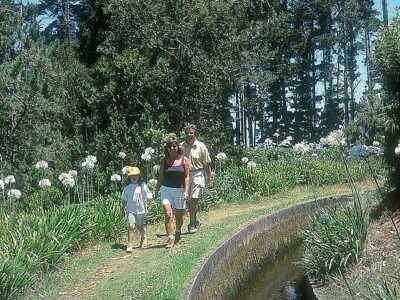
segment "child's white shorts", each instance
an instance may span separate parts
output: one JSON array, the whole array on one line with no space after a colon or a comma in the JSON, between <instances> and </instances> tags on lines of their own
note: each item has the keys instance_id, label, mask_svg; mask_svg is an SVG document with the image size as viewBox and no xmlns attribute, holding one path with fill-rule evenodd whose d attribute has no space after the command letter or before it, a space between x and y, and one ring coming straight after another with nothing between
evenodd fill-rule
<instances>
[{"instance_id":1,"label":"child's white shorts","mask_svg":"<svg viewBox=\"0 0 400 300\"><path fill-rule=\"evenodd\" d=\"M140 226L145 224L144 214L137 214L130 212L129 212L127 217L128 219L128 223L131 225L135 225L135 224Z\"/></svg>"},{"instance_id":2,"label":"child's white shorts","mask_svg":"<svg viewBox=\"0 0 400 300\"><path fill-rule=\"evenodd\" d=\"M161 204L164 205L169 204L175 209L185 209L186 207L186 203L182 198L183 188L175 188L163 186L161 186L160 191Z\"/></svg>"}]
</instances>

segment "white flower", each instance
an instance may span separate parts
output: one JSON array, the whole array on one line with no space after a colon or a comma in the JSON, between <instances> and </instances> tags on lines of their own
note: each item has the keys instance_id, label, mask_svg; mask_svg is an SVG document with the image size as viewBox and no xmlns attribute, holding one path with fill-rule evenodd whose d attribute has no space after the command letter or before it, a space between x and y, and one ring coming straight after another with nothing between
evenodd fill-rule
<instances>
[{"instance_id":1,"label":"white flower","mask_svg":"<svg viewBox=\"0 0 400 300\"><path fill-rule=\"evenodd\" d=\"M5 177L4 180L5 185L11 184L16 182L15 177L13 175L9 175Z\"/></svg>"},{"instance_id":2,"label":"white flower","mask_svg":"<svg viewBox=\"0 0 400 300\"><path fill-rule=\"evenodd\" d=\"M151 156L151 155L155 153L155 150L153 148L149 147L145 149L145 153Z\"/></svg>"},{"instance_id":3,"label":"white flower","mask_svg":"<svg viewBox=\"0 0 400 300\"><path fill-rule=\"evenodd\" d=\"M48 168L48 164L47 161L41 160L37 162L35 166L37 170L38 169L46 169Z\"/></svg>"},{"instance_id":4,"label":"white flower","mask_svg":"<svg viewBox=\"0 0 400 300\"><path fill-rule=\"evenodd\" d=\"M334 131L330 132L326 138L322 138L321 137L320 142L322 145L335 146L345 145L346 143L344 136L344 134L342 130L332 130Z\"/></svg>"},{"instance_id":5,"label":"white flower","mask_svg":"<svg viewBox=\"0 0 400 300\"><path fill-rule=\"evenodd\" d=\"M86 158L86 161L91 162L94 164L98 161L97 160L96 156L90 155L89 154Z\"/></svg>"},{"instance_id":6,"label":"white flower","mask_svg":"<svg viewBox=\"0 0 400 300\"><path fill-rule=\"evenodd\" d=\"M380 147L381 146L380 142L376 141L374 141L372 145L374 147Z\"/></svg>"},{"instance_id":7,"label":"white flower","mask_svg":"<svg viewBox=\"0 0 400 300\"><path fill-rule=\"evenodd\" d=\"M256 167L256 163L254 161L250 161L247 163L247 167L250 169L255 169Z\"/></svg>"},{"instance_id":8,"label":"white flower","mask_svg":"<svg viewBox=\"0 0 400 300\"><path fill-rule=\"evenodd\" d=\"M280 144L279 142L279 146L284 147L289 147L291 144L292 143L288 140L287 139L283 140Z\"/></svg>"},{"instance_id":9,"label":"white flower","mask_svg":"<svg viewBox=\"0 0 400 300\"><path fill-rule=\"evenodd\" d=\"M364 145L355 145L351 147L351 155L352 157L358 159L356 158L360 158L367 157L369 154L368 147Z\"/></svg>"},{"instance_id":10,"label":"white flower","mask_svg":"<svg viewBox=\"0 0 400 300\"><path fill-rule=\"evenodd\" d=\"M5 184L4 180L1 180L0 178L0 190L4 190L5 186Z\"/></svg>"},{"instance_id":11,"label":"white flower","mask_svg":"<svg viewBox=\"0 0 400 300\"><path fill-rule=\"evenodd\" d=\"M264 144L268 147L269 147L275 144L274 143L272 140L272 139L267 138L266 140L265 138Z\"/></svg>"},{"instance_id":12,"label":"white flower","mask_svg":"<svg viewBox=\"0 0 400 300\"><path fill-rule=\"evenodd\" d=\"M39 181L38 186L42 189L44 189L51 186L51 181L48 179L43 179Z\"/></svg>"},{"instance_id":13,"label":"white flower","mask_svg":"<svg viewBox=\"0 0 400 300\"><path fill-rule=\"evenodd\" d=\"M68 173L61 173L58 178L63 185L63 186L68 187L74 187L75 183L75 181L73 177Z\"/></svg>"},{"instance_id":14,"label":"white flower","mask_svg":"<svg viewBox=\"0 0 400 300\"><path fill-rule=\"evenodd\" d=\"M158 173L160 169L160 166L158 165L154 165L152 168L154 173Z\"/></svg>"},{"instance_id":15,"label":"white flower","mask_svg":"<svg viewBox=\"0 0 400 300\"><path fill-rule=\"evenodd\" d=\"M157 184L157 180L153 178L148 181L148 185L151 190L154 190Z\"/></svg>"},{"instance_id":16,"label":"white flower","mask_svg":"<svg viewBox=\"0 0 400 300\"><path fill-rule=\"evenodd\" d=\"M126 167L123 167L121 171L123 175L127 174L129 166L124 166Z\"/></svg>"},{"instance_id":17,"label":"white flower","mask_svg":"<svg viewBox=\"0 0 400 300\"><path fill-rule=\"evenodd\" d=\"M280 136L278 132L276 132L272 135L277 138Z\"/></svg>"},{"instance_id":18,"label":"white flower","mask_svg":"<svg viewBox=\"0 0 400 300\"><path fill-rule=\"evenodd\" d=\"M81 163L82 168L89 169L93 169L95 167L95 163L93 161L85 160L86 161L82 162L82 165Z\"/></svg>"},{"instance_id":19,"label":"white flower","mask_svg":"<svg viewBox=\"0 0 400 300\"><path fill-rule=\"evenodd\" d=\"M111 181L114 182L121 181L121 176L118 174L113 174L111 177Z\"/></svg>"},{"instance_id":20,"label":"white flower","mask_svg":"<svg viewBox=\"0 0 400 300\"><path fill-rule=\"evenodd\" d=\"M286 140L291 141L293 140L292 136L288 136L287 135Z\"/></svg>"},{"instance_id":21,"label":"white flower","mask_svg":"<svg viewBox=\"0 0 400 300\"><path fill-rule=\"evenodd\" d=\"M145 152L145 153L141 155L141 159L146 161L150 161L151 159L151 154Z\"/></svg>"},{"instance_id":22,"label":"white flower","mask_svg":"<svg viewBox=\"0 0 400 300\"><path fill-rule=\"evenodd\" d=\"M395 155L399 156L400 154L400 145L399 143L395 149Z\"/></svg>"},{"instance_id":23,"label":"white flower","mask_svg":"<svg viewBox=\"0 0 400 300\"><path fill-rule=\"evenodd\" d=\"M378 155L383 155L383 149L379 147L371 146L370 147L369 145L368 150L371 154Z\"/></svg>"},{"instance_id":24,"label":"white flower","mask_svg":"<svg viewBox=\"0 0 400 300\"><path fill-rule=\"evenodd\" d=\"M242 163L247 164L249 160L247 157L244 157L241 159Z\"/></svg>"},{"instance_id":25,"label":"white flower","mask_svg":"<svg viewBox=\"0 0 400 300\"><path fill-rule=\"evenodd\" d=\"M126 153L124 152L119 152L118 155L119 158L124 159L125 159L126 155Z\"/></svg>"},{"instance_id":26,"label":"white flower","mask_svg":"<svg viewBox=\"0 0 400 300\"><path fill-rule=\"evenodd\" d=\"M70 170L68 173L69 175L73 177L77 177L78 173L76 170Z\"/></svg>"},{"instance_id":27,"label":"white flower","mask_svg":"<svg viewBox=\"0 0 400 300\"><path fill-rule=\"evenodd\" d=\"M312 157L316 157L319 156L315 153L312 153L311 155Z\"/></svg>"},{"instance_id":28,"label":"white flower","mask_svg":"<svg viewBox=\"0 0 400 300\"><path fill-rule=\"evenodd\" d=\"M293 148L294 152L298 153L302 155L306 154L306 153L310 152L311 148L309 144L302 142L294 145Z\"/></svg>"},{"instance_id":29,"label":"white flower","mask_svg":"<svg viewBox=\"0 0 400 300\"><path fill-rule=\"evenodd\" d=\"M216 155L216 159L221 162L225 161L227 158L226 154L222 152L221 152Z\"/></svg>"},{"instance_id":30,"label":"white flower","mask_svg":"<svg viewBox=\"0 0 400 300\"><path fill-rule=\"evenodd\" d=\"M7 197L13 199L18 200L22 195L21 191L20 191L17 189L10 189L7 193Z\"/></svg>"}]
</instances>

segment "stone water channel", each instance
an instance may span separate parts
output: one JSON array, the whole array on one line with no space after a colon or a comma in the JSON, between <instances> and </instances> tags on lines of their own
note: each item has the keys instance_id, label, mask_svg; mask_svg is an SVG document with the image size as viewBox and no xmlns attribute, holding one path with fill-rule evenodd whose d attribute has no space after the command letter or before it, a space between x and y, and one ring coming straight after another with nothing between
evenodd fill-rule
<instances>
[{"instance_id":1,"label":"stone water channel","mask_svg":"<svg viewBox=\"0 0 400 300\"><path fill-rule=\"evenodd\" d=\"M267 299L312 300L316 299L313 294L310 286L304 277L304 273L298 263L302 252L300 232L310 223L310 217L322 208L328 208L345 205L351 201L351 195L321 198L283 209L273 214L264 216L244 228L224 242L207 257L206 257L188 286L183 299L187 300L220 299L256 300Z\"/></svg>"},{"instance_id":2,"label":"stone water channel","mask_svg":"<svg viewBox=\"0 0 400 300\"><path fill-rule=\"evenodd\" d=\"M303 248L301 245L294 245L294 246L277 256L273 262L269 262L261 266L259 270L239 291L235 299L240 300L263 300L267 299L276 300L280 299L297 300L317 300L307 279L304 275L303 270L299 264Z\"/></svg>"}]
</instances>

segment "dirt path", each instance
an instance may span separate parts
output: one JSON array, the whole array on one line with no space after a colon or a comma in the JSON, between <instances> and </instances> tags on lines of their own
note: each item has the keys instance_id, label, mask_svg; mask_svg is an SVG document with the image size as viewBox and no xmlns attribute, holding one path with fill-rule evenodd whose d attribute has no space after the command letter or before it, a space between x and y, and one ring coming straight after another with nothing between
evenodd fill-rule
<instances>
[{"instance_id":1,"label":"dirt path","mask_svg":"<svg viewBox=\"0 0 400 300\"><path fill-rule=\"evenodd\" d=\"M63 270L56 272L37 285L35 289L27 294L25 299L56 299L60 300L83 299L176 299L190 278L203 257L213 249L223 240L257 217L306 200L318 196L347 193L350 191L348 187L339 185L323 187L317 190L300 187L270 197L256 202L248 202L236 204L228 204L205 213L199 214L203 225L196 235L187 235L184 227L182 242L171 250L164 249L164 224L154 224L147 227L149 243L148 249L142 250L135 249L132 254L125 254L125 240L113 242L101 242L75 255L62 266ZM358 185L363 189L369 189L373 187L370 182L365 182Z\"/></svg>"}]
</instances>

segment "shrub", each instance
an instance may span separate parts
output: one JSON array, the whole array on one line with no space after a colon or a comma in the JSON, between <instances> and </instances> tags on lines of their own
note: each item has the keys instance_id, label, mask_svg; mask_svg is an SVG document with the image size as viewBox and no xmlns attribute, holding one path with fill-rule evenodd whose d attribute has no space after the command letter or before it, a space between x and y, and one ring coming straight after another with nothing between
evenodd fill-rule
<instances>
[{"instance_id":1,"label":"shrub","mask_svg":"<svg viewBox=\"0 0 400 300\"><path fill-rule=\"evenodd\" d=\"M302 264L308 274L317 279L324 280L330 275L335 274L344 270L350 265L359 261L365 244L368 227L368 218L355 200L355 205L349 209L343 209L338 211L326 210L322 211L320 215L313 217L312 225L304 233L304 253L302 259Z\"/></svg>"}]
</instances>

